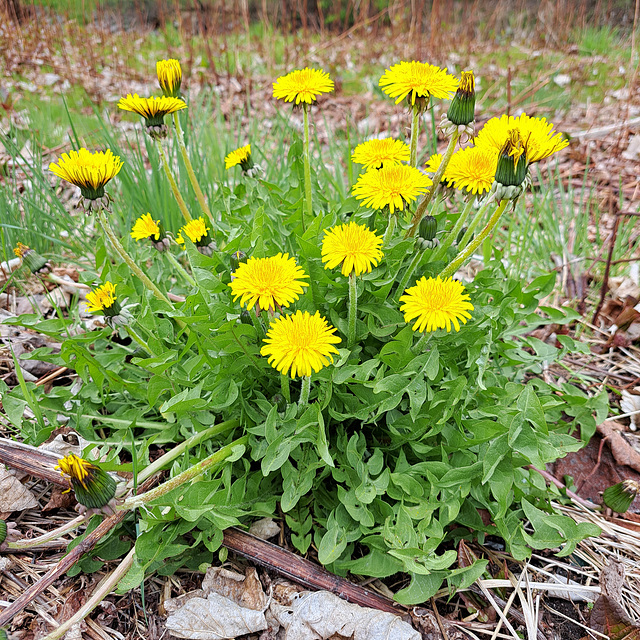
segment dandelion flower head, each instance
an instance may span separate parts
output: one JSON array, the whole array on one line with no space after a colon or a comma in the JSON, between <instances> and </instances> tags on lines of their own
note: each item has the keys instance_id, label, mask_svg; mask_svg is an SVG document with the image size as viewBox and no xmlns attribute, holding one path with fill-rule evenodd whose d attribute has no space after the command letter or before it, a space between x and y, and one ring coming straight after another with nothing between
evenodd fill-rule
<instances>
[{"instance_id":1,"label":"dandelion flower head","mask_svg":"<svg viewBox=\"0 0 640 640\"><path fill-rule=\"evenodd\" d=\"M187 108L187 104L181 99L174 97L154 97L144 98L137 95L128 94L125 98L121 98L117 105L120 109L136 113L144 118L147 126L155 126L164 124L164 116Z\"/></svg>"},{"instance_id":2,"label":"dandelion flower head","mask_svg":"<svg viewBox=\"0 0 640 640\"><path fill-rule=\"evenodd\" d=\"M482 147L468 147L458 150L452 157L445 172L445 177L448 182L453 184L458 189L464 190L474 195L480 195L490 190L495 178L498 159L498 155L492 148Z\"/></svg>"},{"instance_id":3,"label":"dandelion flower head","mask_svg":"<svg viewBox=\"0 0 640 640\"><path fill-rule=\"evenodd\" d=\"M417 98L427 103L430 96L441 99L449 99L451 95L458 88L459 82L455 76L449 74L444 70L436 66L416 61L403 61L388 68L380 79L379 84L383 91L391 97L396 99L395 103L398 104L406 98L412 107L416 104Z\"/></svg>"},{"instance_id":4,"label":"dandelion flower head","mask_svg":"<svg viewBox=\"0 0 640 640\"><path fill-rule=\"evenodd\" d=\"M185 243L182 233L183 233L195 244L202 244L208 237L208 233L210 230L207 226L203 217L199 217L199 218L191 220L184 225L180 230L176 238L176 242L180 245Z\"/></svg>"},{"instance_id":5,"label":"dandelion flower head","mask_svg":"<svg viewBox=\"0 0 640 640\"><path fill-rule=\"evenodd\" d=\"M325 264L325 269L332 269L342 264L342 275L349 276L353 271L357 277L363 272L371 273L372 266L377 266L383 256L381 249L383 239L367 228L352 221L347 224L336 226L326 231L322 244L322 260Z\"/></svg>"},{"instance_id":6,"label":"dandelion flower head","mask_svg":"<svg viewBox=\"0 0 640 640\"><path fill-rule=\"evenodd\" d=\"M277 99L283 100L286 102L291 102L295 101L295 105L302 103L311 104L316 101L318 95L334 91L334 84L327 73L322 70L312 69L307 67L301 70L295 70L284 76L278 78L273 84L273 96Z\"/></svg>"},{"instance_id":7,"label":"dandelion flower head","mask_svg":"<svg viewBox=\"0 0 640 640\"><path fill-rule=\"evenodd\" d=\"M510 130L518 129L524 145L526 160L528 164L542 160L563 149L569 145L568 141L563 138L562 134L554 130L554 125L543 118L530 117L524 114L516 117L504 115L489 120L477 135L475 142L476 147L489 147L495 149L496 153L501 151L507 140Z\"/></svg>"},{"instance_id":8,"label":"dandelion flower head","mask_svg":"<svg viewBox=\"0 0 640 640\"><path fill-rule=\"evenodd\" d=\"M59 177L79 187L84 197L90 199L95 199L104 195L104 186L114 177L118 174L123 165L119 156L115 156L109 149L92 153L85 148L81 148L77 151L73 150L62 154L57 163L49 164L49 170Z\"/></svg>"},{"instance_id":9,"label":"dandelion flower head","mask_svg":"<svg viewBox=\"0 0 640 640\"><path fill-rule=\"evenodd\" d=\"M400 164L401 162L410 160L410 149L408 145L402 141L391 138L384 138L380 139L373 139L362 143L357 146L354 151L352 157L353 162L364 165L365 169L374 168L376 169L382 166L394 166Z\"/></svg>"},{"instance_id":10,"label":"dandelion flower head","mask_svg":"<svg viewBox=\"0 0 640 640\"><path fill-rule=\"evenodd\" d=\"M249 144L235 150L228 154L225 158L225 168L229 169L237 165L241 165L243 166L247 164L251 157L251 145Z\"/></svg>"},{"instance_id":11,"label":"dandelion flower head","mask_svg":"<svg viewBox=\"0 0 640 640\"><path fill-rule=\"evenodd\" d=\"M406 203L411 203L427 191L432 181L417 168L406 165L384 167L379 170L371 169L360 175L352 191L357 200L363 200L363 205L370 208L383 209L388 206L392 214L396 209L403 211Z\"/></svg>"},{"instance_id":12,"label":"dandelion flower head","mask_svg":"<svg viewBox=\"0 0 640 640\"><path fill-rule=\"evenodd\" d=\"M98 468L90 462L72 453L70 453L63 458L58 460L58 464L54 467L62 472L60 474L69 476L74 484L79 483L82 487L87 488L87 481L91 479L92 472Z\"/></svg>"},{"instance_id":13,"label":"dandelion flower head","mask_svg":"<svg viewBox=\"0 0 640 640\"><path fill-rule=\"evenodd\" d=\"M333 354L339 354L334 345L340 343L341 339L334 334L336 329L332 326L317 311L313 316L307 312L298 311L294 314L282 316L271 322L264 345L261 349L261 355L268 356L269 364L283 374L290 372L290 377L303 376L308 376L333 362Z\"/></svg>"},{"instance_id":14,"label":"dandelion flower head","mask_svg":"<svg viewBox=\"0 0 640 640\"><path fill-rule=\"evenodd\" d=\"M302 268L297 265L295 259L289 257L288 253L279 253L275 256L263 258L250 257L246 262L240 263L238 267L234 272L234 278L230 284L234 301L240 298L240 304L250 310L257 302L261 310L273 309L277 306L286 307L298 299L303 292L303 287L309 287L308 283L301 281L309 277Z\"/></svg>"},{"instance_id":15,"label":"dandelion flower head","mask_svg":"<svg viewBox=\"0 0 640 640\"><path fill-rule=\"evenodd\" d=\"M109 309L116 303L117 297L115 294L115 285L108 281L106 281L103 285L86 294L86 300L89 304L86 311L93 313Z\"/></svg>"},{"instance_id":16,"label":"dandelion flower head","mask_svg":"<svg viewBox=\"0 0 640 640\"><path fill-rule=\"evenodd\" d=\"M136 220L130 233L131 237L137 241L153 237L157 241L160 236L160 230L159 221L154 221L150 213L144 214Z\"/></svg>"},{"instance_id":17,"label":"dandelion flower head","mask_svg":"<svg viewBox=\"0 0 640 640\"><path fill-rule=\"evenodd\" d=\"M461 321L464 325L471 316L469 312L474 308L470 301L469 295L465 293L464 286L458 281L448 278L443 281L440 277L434 278L427 278L423 277L412 287L408 288L400 299L403 303L400 309L404 314L406 323L416 320L413 329L422 332L429 332L444 328L449 332L452 326L459 332Z\"/></svg>"},{"instance_id":18,"label":"dandelion flower head","mask_svg":"<svg viewBox=\"0 0 640 640\"><path fill-rule=\"evenodd\" d=\"M176 98L179 97L182 79L182 72L180 62L174 58L167 60L161 60L156 63L156 68L159 84L163 92L164 96Z\"/></svg>"}]
</instances>

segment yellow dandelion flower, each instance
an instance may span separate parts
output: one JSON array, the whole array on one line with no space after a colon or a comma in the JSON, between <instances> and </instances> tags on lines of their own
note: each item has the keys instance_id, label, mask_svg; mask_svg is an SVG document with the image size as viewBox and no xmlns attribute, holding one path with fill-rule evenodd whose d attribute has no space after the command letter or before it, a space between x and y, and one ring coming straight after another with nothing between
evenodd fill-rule
<instances>
[{"instance_id":1,"label":"yellow dandelion flower","mask_svg":"<svg viewBox=\"0 0 640 640\"><path fill-rule=\"evenodd\" d=\"M87 311L93 313L101 311L107 313L113 310L117 305L117 297L115 294L115 287L117 286L108 281L101 286L86 294L86 300L89 304Z\"/></svg>"},{"instance_id":2,"label":"yellow dandelion flower","mask_svg":"<svg viewBox=\"0 0 640 640\"><path fill-rule=\"evenodd\" d=\"M404 61L392 66L385 71L379 82L379 86L391 97L396 99L396 105L406 98L412 107L418 103L422 108L426 108L430 97L445 99L450 98L452 93L458 88L459 80L437 66L415 61L408 62Z\"/></svg>"},{"instance_id":3,"label":"yellow dandelion flower","mask_svg":"<svg viewBox=\"0 0 640 640\"><path fill-rule=\"evenodd\" d=\"M123 165L119 156L115 156L110 150L95 152L93 153L82 147L77 151L73 150L62 154L57 163L50 163L49 170L62 179L80 188L83 197L89 200L94 200L104 196L104 187L110 180L118 174Z\"/></svg>"},{"instance_id":4,"label":"yellow dandelion flower","mask_svg":"<svg viewBox=\"0 0 640 640\"><path fill-rule=\"evenodd\" d=\"M169 59L156 62L156 68L159 84L165 97L179 98L182 79L182 72L180 62L175 59Z\"/></svg>"},{"instance_id":5,"label":"yellow dandelion flower","mask_svg":"<svg viewBox=\"0 0 640 640\"><path fill-rule=\"evenodd\" d=\"M154 138L165 138L167 135L167 127L164 121L164 116L187 108L187 104L181 99L174 97L151 97L147 98L139 97L137 93L133 95L129 94L124 98L121 98L118 104L118 108L136 113L144 118L148 134Z\"/></svg>"},{"instance_id":6,"label":"yellow dandelion flower","mask_svg":"<svg viewBox=\"0 0 640 640\"><path fill-rule=\"evenodd\" d=\"M210 230L207 226L203 216L188 222L180 229L175 241L179 244L184 244L185 242L182 236L182 232L196 245L201 246L209 244L210 240L208 234Z\"/></svg>"},{"instance_id":7,"label":"yellow dandelion flower","mask_svg":"<svg viewBox=\"0 0 640 640\"><path fill-rule=\"evenodd\" d=\"M235 166L240 165L244 171L250 169L253 164L251 157L251 145L249 144L233 151L225 157L225 168L229 169Z\"/></svg>"},{"instance_id":8,"label":"yellow dandelion flower","mask_svg":"<svg viewBox=\"0 0 640 640\"><path fill-rule=\"evenodd\" d=\"M410 149L408 145L402 141L391 139L393 138L383 138L381 139L373 139L362 143L357 146L354 151L352 157L353 162L364 165L365 169L372 168L378 169L382 166L394 166L400 164L401 162L410 160Z\"/></svg>"},{"instance_id":9,"label":"yellow dandelion flower","mask_svg":"<svg viewBox=\"0 0 640 640\"><path fill-rule=\"evenodd\" d=\"M269 364L283 374L290 372L291 377L302 376L310 376L313 371L318 372L324 367L333 362L333 354L338 354L338 350L333 345L340 343L341 339L334 335L336 329L332 326L317 311L313 316L306 312L297 311L295 314L282 316L271 322L264 345L261 349L261 355L268 356Z\"/></svg>"},{"instance_id":10,"label":"yellow dandelion flower","mask_svg":"<svg viewBox=\"0 0 640 640\"><path fill-rule=\"evenodd\" d=\"M310 277L297 265L295 259L289 257L288 253L279 253L275 256L264 258L249 258L246 262L240 263L238 267L234 272L234 280L229 284L235 301L240 296L240 304L250 310L257 302L260 310L275 309L276 305L280 307L286 307L298 299L303 292L303 287L309 287L308 283L299 280Z\"/></svg>"},{"instance_id":11,"label":"yellow dandelion flower","mask_svg":"<svg viewBox=\"0 0 640 640\"><path fill-rule=\"evenodd\" d=\"M464 287L461 283L450 278L443 280L439 277L435 278L427 278L423 277L412 287L408 288L400 299L403 304L400 309L404 314L407 324L416 319L413 329L422 332L431 332L445 327L448 333L453 325L457 332L460 328L461 321L464 325L471 316L468 312L474 309L468 294L464 293Z\"/></svg>"},{"instance_id":12,"label":"yellow dandelion flower","mask_svg":"<svg viewBox=\"0 0 640 640\"><path fill-rule=\"evenodd\" d=\"M432 155L425 164L425 170L429 173L435 174L439 168L443 158L441 154L437 153Z\"/></svg>"},{"instance_id":13,"label":"yellow dandelion flower","mask_svg":"<svg viewBox=\"0 0 640 640\"><path fill-rule=\"evenodd\" d=\"M160 231L159 220L155 222L149 213L144 214L136 220L130 233L131 237L137 241L153 237L157 241L160 236Z\"/></svg>"},{"instance_id":14,"label":"yellow dandelion flower","mask_svg":"<svg viewBox=\"0 0 640 640\"><path fill-rule=\"evenodd\" d=\"M370 170L360 175L352 190L357 200L363 200L363 206L376 209L382 209L388 206L391 213L397 209L403 211L405 205L414 201L419 196L426 192L433 182L417 168L405 165L385 167L379 170Z\"/></svg>"},{"instance_id":15,"label":"yellow dandelion flower","mask_svg":"<svg viewBox=\"0 0 640 640\"><path fill-rule=\"evenodd\" d=\"M498 155L492 148L474 147L469 147L459 150L452 156L445 172L444 178L458 189L465 190L473 195L482 194L490 190L495 178L498 159Z\"/></svg>"},{"instance_id":16,"label":"yellow dandelion flower","mask_svg":"<svg viewBox=\"0 0 640 640\"><path fill-rule=\"evenodd\" d=\"M68 477L70 486L69 490L73 488L77 501L88 508L98 509L104 506L115 496L116 488L116 481L101 468L89 461L71 453L59 460L55 468L61 471L61 475Z\"/></svg>"},{"instance_id":17,"label":"yellow dandelion flower","mask_svg":"<svg viewBox=\"0 0 640 640\"><path fill-rule=\"evenodd\" d=\"M13 250L14 253L16 257L23 258L27 253L31 251L30 247L27 246L20 242L18 242L16 247Z\"/></svg>"},{"instance_id":18,"label":"yellow dandelion flower","mask_svg":"<svg viewBox=\"0 0 640 640\"><path fill-rule=\"evenodd\" d=\"M476 147L491 147L498 153L503 148L512 129L518 129L524 145L527 164L540 161L563 149L569 145L568 141L563 138L562 134L554 131L554 125L543 118L534 118L523 114L517 117L504 115L489 120L478 134L475 140Z\"/></svg>"},{"instance_id":19,"label":"yellow dandelion flower","mask_svg":"<svg viewBox=\"0 0 640 640\"><path fill-rule=\"evenodd\" d=\"M354 270L357 277L364 272L370 273L373 266L377 266L383 255L381 248L383 239L367 228L352 221L347 224L334 227L326 231L322 244L322 263L326 262L325 269L332 269L342 264L342 275L349 276Z\"/></svg>"},{"instance_id":20,"label":"yellow dandelion flower","mask_svg":"<svg viewBox=\"0 0 640 640\"><path fill-rule=\"evenodd\" d=\"M316 101L317 96L323 93L333 92L334 88L334 84L327 73L322 70L307 68L300 70L295 70L284 76L278 78L273 84L273 96L286 102L292 102L295 100L296 105L303 103L311 104Z\"/></svg>"}]
</instances>

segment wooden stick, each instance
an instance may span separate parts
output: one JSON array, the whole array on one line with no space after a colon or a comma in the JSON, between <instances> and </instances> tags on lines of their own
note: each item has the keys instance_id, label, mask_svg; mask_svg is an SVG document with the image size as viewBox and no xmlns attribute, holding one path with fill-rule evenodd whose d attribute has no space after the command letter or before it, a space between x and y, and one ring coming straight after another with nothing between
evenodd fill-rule
<instances>
[{"instance_id":1,"label":"wooden stick","mask_svg":"<svg viewBox=\"0 0 640 640\"><path fill-rule=\"evenodd\" d=\"M89 534L75 547L54 567L46 574L22 593L10 606L0 613L0 627L5 626L16 614L20 612L47 588L68 571L84 554L89 552L103 537L126 517L129 511L118 511L115 515L105 518L94 531ZM138 488L138 493L143 493L155 484L155 478L150 478Z\"/></svg>"},{"instance_id":2,"label":"wooden stick","mask_svg":"<svg viewBox=\"0 0 640 640\"><path fill-rule=\"evenodd\" d=\"M54 469L60 457L52 452L46 453L34 447L2 438L0 438L0 462L12 467L20 470L34 477L46 480L49 482L68 488L69 484L62 476L60 471Z\"/></svg>"},{"instance_id":3,"label":"wooden stick","mask_svg":"<svg viewBox=\"0 0 640 640\"><path fill-rule=\"evenodd\" d=\"M278 546L235 528L230 528L224 531L223 545L229 549L251 560L256 563L276 571L297 583L312 589L329 591L350 602L362 606L400 615L405 613L398 604L384 597L330 573L316 564Z\"/></svg>"}]
</instances>

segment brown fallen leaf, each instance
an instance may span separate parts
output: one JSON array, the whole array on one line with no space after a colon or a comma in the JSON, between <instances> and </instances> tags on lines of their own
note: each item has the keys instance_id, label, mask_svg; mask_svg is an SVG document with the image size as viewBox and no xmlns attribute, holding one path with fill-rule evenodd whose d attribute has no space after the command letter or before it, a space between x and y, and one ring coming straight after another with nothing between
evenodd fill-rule
<instances>
[{"instance_id":1,"label":"brown fallen leaf","mask_svg":"<svg viewBox=\"0 0 640 640\"><path fill-rule=\"evenodd\" d=\"M209 567L202 584L202 588L206 597L211 593L215 593L229 599L240 606L246 608L258 611L264 611L268 603L268 599L263 590L256 569L252 567L247 568L244 575L219 567Z\"/></svg>"},{"instance_id":2,"label":"brown fallen leaf","mask_svg":"<svg viewBox=\"0 0 640 640\"><path fill-rule=\"evenodd\" d=\"M0 512L7 512L20 511L37 507L38 503L33 495L15 476L13 472L8 469L3 465L0 465Z\"/></svg>"},{"instance_id":3,"label":"brown fallen leaf","mask_svg":"<svg viewBox=\"0 0 640 640\"><path fill-rule=\"evenodd\" d=\"M626 441L621 432L625 427L616 421L608 421L598 425L597 430L602 436L607 438L610 449L615 459L618 464L628 466L640 473L640 453L633 448L633 446Z\"/></svg>"}]
</instances>

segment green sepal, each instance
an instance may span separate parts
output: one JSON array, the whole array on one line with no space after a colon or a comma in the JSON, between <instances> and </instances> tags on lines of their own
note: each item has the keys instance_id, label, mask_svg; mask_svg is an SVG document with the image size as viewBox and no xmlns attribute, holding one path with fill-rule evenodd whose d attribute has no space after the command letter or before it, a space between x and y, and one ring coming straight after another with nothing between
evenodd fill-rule
<instances>
[{"instance_id":1,"label":"green sepal","mask_svg":"<svg viewBox=\"0 0 640 640\"><path fill-rule=\"evenodd\" d=\"M0 520L0 544L1 544L6 540L7 536L7 526L6 521L2 520ZM1 635L0 638L1 640Z\"/></svg>"},{"instance_id":2,"label":"green sepal","mask_svg":"<svg viewBox=\"0 0 640 640\"><path fill-rule=\"evenodd\" d=\"M617 513L625 513L630 507L638 492L638 483L630 480L629 479L607 488L603 493L603 503L608 507Z\"/></svg>"},{"instance_id":3,"label":"green sepal","mask_svg":"<svg viewBox=\"0 0 640 640\"><path fill-rule=\"evenodd\" d=\"M475 119L475 102L476 100L475 93L470 94L464 92L458 91L452 100L447 113L447 119L454 124L459 125L466 125L472 123Z\"/></svg>"},{"instance_id":4,"label":"green sepal","mask_svg":"<svg viewBox=\"0 0 640 640\"><path fill-rule=\"evenodd\" d=\"M428 215L423 217L420 223L418 231L419 236L424 239L429 241L433 240L436 236L438 228L438 224L436 218L430 215Z\"/></svg>"},{"instance_id":5,"label":"green sepal","mask_svg":"<svg viewBox=\"0 0 640 640\"><path fill-rule=\"evenodd\" d=\"M524 157L519 158L516 165L512 156L505 154L500 154L497 165L495 177L495 181L505 186L520 186L524 181L527 174L527 164Z\"/></svg>"},{"instance_id":6,"label":"green sepal","mask_svg":"<svg viewBox=\"0 0 640 640\"><path fill-rule=\"evenodd\" d=\"M77 502L89 508L100 508L106 505L115 495L117 485L112 476L99 467L92 465L89 475L84 481L85 487L78 480L71 480Z\"/></svg>"},{"instance_id":7,"label":"green sepal","mask_svg":"<svg viewBox=\"0 0 640 640\"><path fill-rule=\"evenodd\" d=\"M233 252L230 256L230 265L232 272L238 269L241 263L246 263L247 259L246 253L240 250Z\"/></svg>"}]
</instances>

